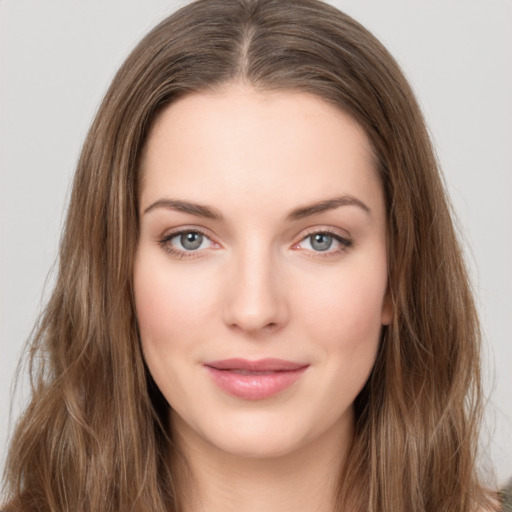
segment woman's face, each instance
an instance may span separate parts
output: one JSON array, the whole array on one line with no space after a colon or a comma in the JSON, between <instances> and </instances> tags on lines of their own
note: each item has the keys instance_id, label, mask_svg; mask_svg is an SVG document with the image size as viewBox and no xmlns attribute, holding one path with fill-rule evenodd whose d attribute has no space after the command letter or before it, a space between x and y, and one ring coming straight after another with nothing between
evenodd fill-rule
<instances>
[{"instance_id":1,"label":"woman's face","mask_svg":"<svg viewBox=\"0 0 512 512\"><path fill-rule=\"evenodd\" d=\"M385 208L383 194L366 135L351 118L314 96L298 92L258 92L247 86L231 85L219 92L186 96L163 111L151 131L143 157L140 199L140 234L134 277L136 307L144 355L152 376L171 407L171 424L183 439L238 455L264 457L280 455L350 434L353 422L352 403L365 383L374 364L383 324L390 323L391 309L386 298L387 278Z\"/></svg>"}]
</instances>

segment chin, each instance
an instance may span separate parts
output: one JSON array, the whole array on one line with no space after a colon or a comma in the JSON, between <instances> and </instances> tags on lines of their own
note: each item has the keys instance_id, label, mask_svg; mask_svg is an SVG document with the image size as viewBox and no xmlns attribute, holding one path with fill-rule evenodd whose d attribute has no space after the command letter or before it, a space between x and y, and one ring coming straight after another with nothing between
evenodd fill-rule
<instances>
[{"instance_id":1,"label":"chin","mask_svg":"<svg viewBox=\"0 0 512 512\"><path fill-rule=\"evenodd\" d=\"M266 459L273 459L300 453L306 450L315 449L315 441L319 441L326 436L336 435L343 430L336 420L323 422L317 416L307 417L298 415L296 410L289 414L278 414L267 405L267 410L262 409L258 411L247 409L238 410L235 414L211 415L208 423L195 424L191 421L175 417L172 423L175 430L184 438L193 439L206 448L239 458Z\"/></svg>"},{"instance_id":2,"label":"chin","mask_svg":"<svg viewBox=\"0 0 512 512\"><path fill-rule=\"evenodd\" d=\"M250 434L239 433L235 436L224 436L216 442L213 438L209 441L215 443L216 448L226 453L238 458L257 459L265 459L269 460L289 455L294 452L300 451L304 444L304 440L281 435L283 434L274 431L272 432L262 432L258 433L254 432Z\"/></svg>"}]
</instances>

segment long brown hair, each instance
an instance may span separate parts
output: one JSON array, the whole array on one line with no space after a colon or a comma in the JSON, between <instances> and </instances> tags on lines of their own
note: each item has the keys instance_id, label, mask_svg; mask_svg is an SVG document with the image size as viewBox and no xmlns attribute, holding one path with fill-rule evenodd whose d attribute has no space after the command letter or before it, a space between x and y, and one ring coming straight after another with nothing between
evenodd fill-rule
<instances>
[{"instance_id":1,"label":"long brown hair","mask_svg":"<svg viewBox=\"0 0 512 512\"><path fill-rule=\"evenodd\" d=\"M151 31L129 56L113 80L86 139L78 165L61 247L57 283L29 346L34 396L15 430L6 467L6 488L13 510L63 511L180 510L171 468L172 438L167 419L168 406L146 370L140 347L132 291L133 262L138 236L137 193L139 160L150 127L162 108L187 93L211 90L237 80L260 90L296 90L312 93L352 116L365 130L373 146L387 202L389 258L389 289L394 307L394 319L384 332L374 370L355 403L355 434L338 492L338 509L381 512L472 511L476 505L488 506L489 496L479 483L475 465L481 402L478 321L459 244L454 231L449 205L424 122L412 91L393 58L367 30L339 10L316 0L198 0L176 12Z\"/></svg>"}]
</instances>

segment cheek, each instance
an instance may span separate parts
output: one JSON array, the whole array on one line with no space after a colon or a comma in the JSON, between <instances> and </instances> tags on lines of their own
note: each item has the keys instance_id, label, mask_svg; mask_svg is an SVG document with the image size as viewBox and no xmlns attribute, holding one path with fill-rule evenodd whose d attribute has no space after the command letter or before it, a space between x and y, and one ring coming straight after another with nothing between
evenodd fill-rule
<instances>
[{"instance_id":1,"label":"cheek","mask_svg":"<svg viewBox=\"0 0 512 512\"><path fill-rule=\"evenodd\" d=\"M208 280L198 283L198 278L184 272L158 271L158 266L142 261L136 265L134 279L135 301L137 314L143 345L150 343L167 345L172 346L178 344L180 339L197 330L206 320L212 299L212 290Z\"/></svg>"},{"instance_id":2,"label":"cheek","mask_svg":"<svg viewBox=\"0 0 512 512\"><path fill-rule=\"evenodd\" d=\"M310 288L304 295L301 317L324 339L337 343L341 341L350 344L358 344L366 340L370 341L378 339L382 324L382 316L386 285L386 277L385 272L365 272L353 270L347 272L341 272L337 275L333 275L324 287Z\"/></svg>"},{"instance_id":3,"label":"cheek","mask_svg":"<svg viewBox=\"0 0 512 512\"><path fill-rule=\"evenodd\" d=\"M165 385L164 381L165 367L172 363L174 346L168 342L175 339L172 327L174 318L168 316L174 310L170 305L170 293L165 281L147 266L138 261L135 266L134 281L135 304L143 354L150 373L161 391L165 393Z\"/></svg>"},{"instance_id":4,"label":"cheek","mask_svg":"<svg viewBox=\"0 0 512 512\"><path fill-rule=\"evenodd\" d=\"M315 347L315 363L321 374L315 391L317 403L316 412L319 424L325 425L335 421L349 410L355 399L367 381L375 362L381 337L382 327L382 308L386 285L385 267L383 272L373 272L371 268L360 269L352 267L346 271L343 269L330 275L330 279L323 280L326 286L313 288L313 281L309 282L307 287L297 290L297 298L296 309L301 323L298 329L306 346L312 342Z\"/></svg>"},{"instance_id":5,"label":"cheek","mask_svg":"<svg viewBox=\"0 0 512 512\"><path fill-rule=\"evenodd\" d=\"M303 305L300 316L302 323L301 330L306 333L309 340L314 340L319 351L318 357L325 366L326 396L331 401L333 391L337 397L341 389L344 398L340 402L340 407L347 407L363 387L368 378L375 361L381 337L382 327L382 309L386 286L386 274L385 265L381 270L370 267L358 268L352 267L346 271L342 270L338 273L333 273L324 287L315 289L314 293L308 293L309 302L302 301Z\"/></svg>"},{"instance_id":6,"label":"cheek","mask_svg":"<svg viewBox=\"0 0 512 512\"><path fill-rule=\"evenodd\" d=\"M155 382L169 403L178 403L181 396L187 395L181 384L185 381L189 382L188 388L193 387L183 373L186 369L182 363L185 358L192 362L197 359L194 354L201 341L201 333L207 332L204 325L207 321L207 312L211 310L210 300L212 296L212 289L204 284L199 286L200 277L182 272L173 272L166 260L141 251L136 261L134 276L134 285L135 303L144 359Z\"/></svg>"}]
</instances>

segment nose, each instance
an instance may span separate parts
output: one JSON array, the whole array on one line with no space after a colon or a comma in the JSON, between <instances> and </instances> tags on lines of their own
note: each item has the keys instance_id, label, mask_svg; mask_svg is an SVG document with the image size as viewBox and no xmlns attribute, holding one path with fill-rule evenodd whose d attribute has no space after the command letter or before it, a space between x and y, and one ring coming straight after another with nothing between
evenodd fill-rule
<instances>
[{"instance_id":1,"label":"nose","mask_svg":"<svg viewBox=\"0 0 512 512\"><path fill-rule=\"evenodd\" d=\"M280 277L278 265L274 258L260 247L247 250L232 262L227 288L226 298L224 308L224 322L230 328L239 330L253 335L277 330L281 328L287 323L289 315L288 305L286 299L286 288Z\"/></svg>"}]
</instances>

